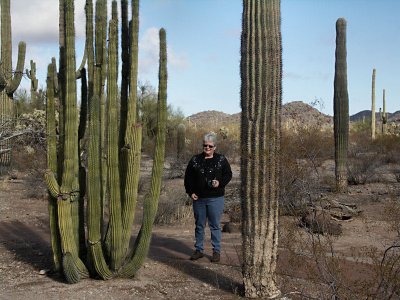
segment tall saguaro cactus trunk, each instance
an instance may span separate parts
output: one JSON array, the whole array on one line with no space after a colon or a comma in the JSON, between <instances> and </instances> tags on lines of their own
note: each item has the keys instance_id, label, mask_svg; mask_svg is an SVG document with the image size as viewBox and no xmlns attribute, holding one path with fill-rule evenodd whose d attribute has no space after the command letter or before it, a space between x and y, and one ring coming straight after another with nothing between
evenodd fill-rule
<instances>
[{"instance_id":1,"label":"tall saguaro cactus trunk","mask_svg":"<svg viewBox=\"0 0 400 300\"><path fill-rule=\"evenodd\" d=\"M347 62L346 58L347 54L346 49L346 20L342 18L339 18L336 23L336 41L335 64L334 91L334 129L335 151L335 166L336 186L337 192L346 192L348 186L347 177L347 157L349 128L349 102L347 84Z\"/></svg>"},{"instance_id":2,"label":"tall saguaro cactus trunk","mask_svg":"<svg viewBox=\"0 0 400 300\"><path fill-rule=\"evenodd\" d=\"M123 54L131 54L131 59L125 60L123 74L129 73L130 82L122 84L124 88L123 109L118 111L118 25L117 2L112 1L112 17L108 26L108 49L104 37L104 30L107 30L105 0L97 0L95 17L93 17L93 0L86 0L86 53L88 65L88 83L87 85L85 69L81 69L82 89L82 102L78 128L78 110L77 105L73 10L74 0L60 0L60 24L65 23L60 28L60 64L64 66L60 71L59 91L62 96L63 109L59 124L64 133L64 139L60 138L59 151L57 155L56 150L54 107L54 83L53 68L49 67L48 84L49 103L47 113L49 141L48 150L48 160L49 170L45 176L51 197L49 205L51 234L55 265L62 270L68 283L74 283L87 276L89 269L94 276L104 279L109 279L116 276L133 277L146 259L151 239L152 227L157 209L164 161L167 107L166 102L167 73L166 60L166 36L164 28L160 30L160 52L158 124L154 162L149 194L145 198L142 225L133 249L129 249L132 228L137 200L140 169L141 141L141 125L136 120L137 111L136 104L137 58L137 50L139 0L132 0L132 23L137 25L129 28L128 36L131 43L123 43ZM88 121L87 173L80 165L81 140ZM106 224L104 208L108 209L108 224ZM123 10L127 9L127 1L121 0ZM62 164L57 163L57 157L62 156ZM87 197L86 207L81 201ZM108 204L104 207L103 202L106 197ZM87 228L83 220L86 213ZM124 10L123 18L127 18L127 14ZM86 98L88 102L88 113L86 109ZM93 19L97 21L93 29Z\"/></svg>"},{"instance_id":3,"label":"tall saguaro cactus trunk","mask_svg":"<svg viewBox=\"0 0 400 300\"><path fill-rule=\"evenodd\" d=\"M387 132L387 121L386 104L386 96L385 89L383 89L383 105L381 119L382 130L382 135L385 135Z\"/></svg>"},{"instance_id":4,"label":"tall saguaro cactus trunk","mask_svg":"<svg viewBox=\"0 0 400 300\"><path fill-rule=\"evenodd\" d=\"M246 297L274 297L280 294L275 279L278 245L278 229L280 154L282 85L282 55L280 5L280 0L243 0L243 8L241 45L241 141L243 145L241 155L241 177L243 260L243 278Z\"/></svg>"},{"instance_id":5,"label":"tall saguaro cactus trunk","mask_svg":"<svg viewBox=\"0 0 400 300\"><path fill-rule=\"evenodd\" d=\"M376 69L373 69L372 78L372 84L371 109L371 137L373 141L376 137L376 117L375 110L376 112L375 99L375 85L376 73Z\"/></svg>"},{"instance_id":6,"label":"tall saguaro cactus trunk","mask_svg":"<svg viewBox=\"0 0 400 300\"><path fill-rule=\"evenodd\" d=\"M20 83L22 78L24 68L26 48L25 42L20 42L18 46L18 59L15 71L12 68L12 44L11 23L10 0L1 0L0 4L1 14L1 51L0 74L0 122L1 128L8 128L13 126L14 113L13 106L13 95ZM0 143L0 174L6 171L11 161L11 153L12 141L8 139L7 141Z\"/></svg>"}]
</instances>

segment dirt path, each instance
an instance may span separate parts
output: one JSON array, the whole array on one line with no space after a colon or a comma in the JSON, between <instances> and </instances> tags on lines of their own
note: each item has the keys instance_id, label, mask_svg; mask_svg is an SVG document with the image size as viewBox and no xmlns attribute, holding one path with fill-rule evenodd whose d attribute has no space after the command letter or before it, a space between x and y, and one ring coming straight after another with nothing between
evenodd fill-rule
<instances>
[{"instance_id":1,"label":"dirt path","mask_svg":"<svg viewBox=\"0 0 400 300\"><path fill-rule=\"evenodd\" d=\"M196 262L188 260L193 248L193 226L182 226L174 227L164 226L155 228L149 256L136 278L132 280L124 279L116 279L108 281L89 279L73 285L68 285L56 274L47 273L42 276L43 270L49 271L52 265L47 216L47 203L45 199L32 199L28 197L29 192L26 188L26 179L0 181L0 299L25 299L34 297L38 299L236 299L241 298L237 295L240 284L240 269L237 257L237 251L240 240L239 234L230 234L223 237L223 249L222 260L220 264L212 264L209 260L209 255ZM209 245L206 252L211 255L211 249Z\"/></svg>"}]
</instances>

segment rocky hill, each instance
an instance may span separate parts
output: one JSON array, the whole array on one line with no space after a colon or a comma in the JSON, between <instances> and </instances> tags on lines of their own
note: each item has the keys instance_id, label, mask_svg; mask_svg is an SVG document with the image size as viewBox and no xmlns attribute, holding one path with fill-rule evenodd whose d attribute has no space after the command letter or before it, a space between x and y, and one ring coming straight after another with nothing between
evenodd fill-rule
<instances>
[{"instance_id":1,"label":"rocky hill","mask_svg":"<svg viewBox=\"0 0 400 300\"><path fill-rule=\"evenodd\" d=\"M333 117L322 113L312 106L301 101L296 101L287 103L282 106L282 127L288 129L295 129L299 127L304 127L308 128L313 127L319 127L322 129L328 129L333 127ZM202 126L202 124L206 124L210 127L221 127L230 124L240 124L240 113L233 114L229 114L222 112L212 110L214 111L203 111L187 117L187 121L198 126ZM369 119L371 115L371 110L365 110L350 116L350 122L360 121ZM400 123L400 111L392 113L387 113L389 123ZM380 123L380 116L378 111L376 114L377 125Z\"/></svg>"},{"instance_id":2,"label":"rocky hill","mask_svg":"<svg viewBox=\"0 0 400 300\"><path fill-rule=\"evenodd\" d=\"M312 126L331 127L333 123L333 118L320 112L313 107L300 101L296 101L282 105L282 122L283 126L289 127L302 125L307 127ZM212 127L218 127L225 126L228 124L240 124L240 113L232 114L232 115L217 111L203 111L190 116L186 119L191 123L200 126L204 124L212 125Z\"/></svg>"}]
</instances>

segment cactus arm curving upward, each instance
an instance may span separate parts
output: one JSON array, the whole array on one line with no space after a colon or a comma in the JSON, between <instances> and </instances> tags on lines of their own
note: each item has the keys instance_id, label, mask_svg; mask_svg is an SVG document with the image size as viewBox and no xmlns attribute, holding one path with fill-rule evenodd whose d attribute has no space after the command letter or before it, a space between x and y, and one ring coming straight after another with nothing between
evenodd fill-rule
<instances>
[{"instance_id":1,"label":"cactus arm curving upward","mask_svg":"<svg viewBox=\"0 0 400 300\"><path fill-rule=\"evenodd\" d=\"M151 186L150 191L145 198L144 211L142 225L135 243L132 257L128 264L124 266L121 272L121 276L133 277L141 266L148 253L151 239L152 228L157 210L159 197L161 188L161 182L164 162L165 150L165 144L167 113L167 57L166 34L165 30L162 28L159 33L160 39L160 54L159 77L158 102L157 111L157 118L158 122L155 147L154 161L152 171Z\"/></svg>"},{"instance_id":2,"label":"cactus arm curving upward","mask_svg":"<svg viewBox=\"0 0 400 300\"><path fill-rule=\"evenodd\" d=\"M17 66L11 81L9 81L5 89L8 95L12 95L16 90L20 84L23 74L25 60L26 46L25 42L20 42L18 46L18 55Z\"/></svg>"}]
</instances>

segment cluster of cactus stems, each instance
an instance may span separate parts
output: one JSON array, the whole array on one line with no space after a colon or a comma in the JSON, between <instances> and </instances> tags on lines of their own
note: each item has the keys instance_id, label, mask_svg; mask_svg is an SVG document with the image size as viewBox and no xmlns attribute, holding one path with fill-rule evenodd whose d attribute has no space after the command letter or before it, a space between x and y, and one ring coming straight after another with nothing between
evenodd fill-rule
<instances>
[{"instance_id":1,"label":"cluster of cactus stems","mask_svg":"<svg viewBox=\"0 0 400 300\"><path fill-rule=\"evenodd\" d=\"M372 90L371 103L372 101L371 108L371 138L373 141L376 137L376 117L375 113L376 109L375 98L375 87L376 73L376 69L373 69L372 76Z\"/></svg>"},{"instance_id":2,"label":"cluster of cactus stems","mask_svg":"<svg viewBox=\"0 0 400 300\"><path fill-rule=\"evenodd\" d=\"M275 273L277 260L278 240L279 190L281 122L282 84L282 47L280 25L280 0L244 0L242 20L241 51L241 142L243 146L241 153L241 177L243 260L243 278L246 297L274 297L280 294L275 279Z\"/></svg>"},{"instance_id":3,"label":"cluster of cactus stems","mask_svg":"<svg viewBox=\"0 0 400 300\"><path fill-rule=\"evenodd\" d=\"M181 123L181 124L178 125L177 130L177 160L181 162L185 159L185 152L186 146L185 142L186 136L186 129L185 125Z\"/></svg>"},{"instance_id":4,"label":"cluster of cactus stems","mask_svg":"<svg viewBox=\"0 0 400 300\"><path fill-rule=\"evenodd\" d=\"M343 192L347 191L347 178L347 155L349 131L349 103L347 83L346 34L346 20L342 18L339 18L336 23L336 40L335 63L334 92L334 129L335 151L335 166L336 188L338 192Z\"/></svg>"},{"instance_id":5,"label":"cluster of cactus stems","mask_svg":"<svg viewBox=\"0 0 400 300\"><path fill-rule=\"evenodd\" d=\"M129 248L137 200L140 169L142 126L135 120L138 113L136 107L139 0L131 0L132 22L128 21L128 0L121 0L122 16L121 26L123 39L122 48L121 110L118 110L119 91L118 86L118 24L117 1L112 2L111 19L107 26L107 0L96 0L94 16L93 0L86 0L86 35L85 58L87 62L87 70L81 66L76 72L74 20L74 0L60 0L60 63L58 76L54 60L48 67L47 94L48 171L45 178L50 192L49 203L50 224L55 266L62 272L69 283L75 283L91 274L106 280L116 276L133 277L144 262L149 249L152 228L158 205L165 150L167 70L166 34L164 29L160 29L160 57L158 103L158 122L150 190L145 197L143 221L133 249ZM82 95L80 115L78 115L76 83L77 77L82 80ZM55 125L55 104L57 97L60 104L59 131L58 148ZM87 163L82 163L80 154L83 150L84 136L87 141ZM107 208L109 217L107 225L105 214ZM83 200L87 199L86 212Z\"/></svg>"},{"instance_id":6,"label":"cluster of cactus stems","mask_svg":"<svg viewBox=\"0 0 400 300\"><path fill-rule=\"evenodd\" d=\"M10 0L1 0L0 4L1 14L1 51L0 74L0 124L7 124L12 125L13 115L13 95L21 81L23 74L25 60L26 46L25 42L20 42L18 46L18 59L15 71L12 67L12 40L11 25ZM0 144L0 152L2 153L0 156L0 172L10 164L11 160L11 140L8 140Z\"/></svg>"}]
</instances>

